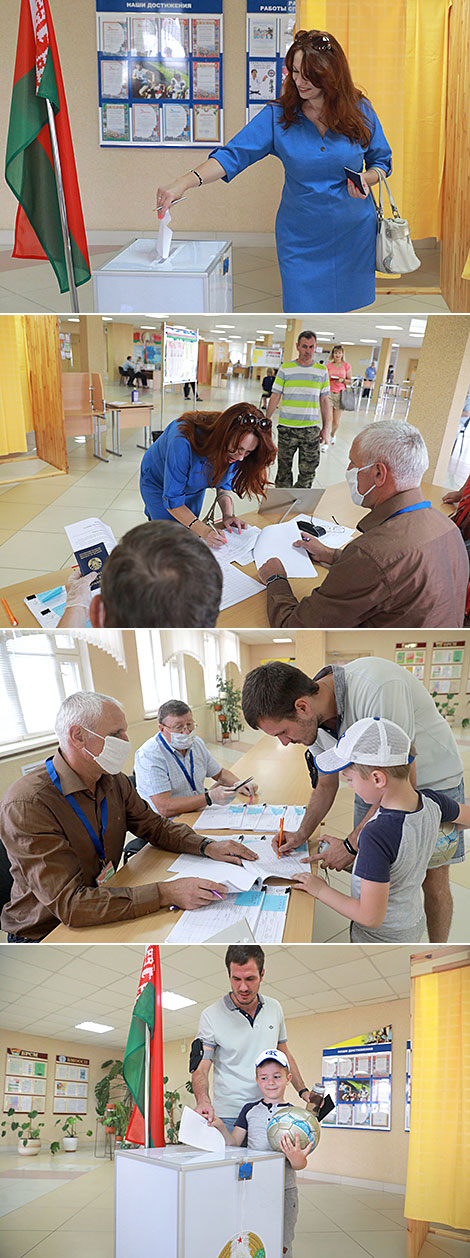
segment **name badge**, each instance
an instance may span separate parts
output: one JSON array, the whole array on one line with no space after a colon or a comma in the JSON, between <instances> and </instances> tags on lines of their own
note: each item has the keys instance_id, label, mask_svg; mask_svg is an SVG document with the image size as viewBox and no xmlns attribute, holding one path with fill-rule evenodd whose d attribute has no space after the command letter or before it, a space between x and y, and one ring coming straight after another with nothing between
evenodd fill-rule
<instances>
[{"instance_id":1,"label":"name badge","mask_svg":"<svg viewBox=\"0 0 470 1258\"><path fill-rule=\"evenodd\" d=\"M99 886L106 882L113 876L115 872L114 867L111 861L108 861L103 867L100 873L96 879L96 885Z\"/></svg>"}]
</instances>

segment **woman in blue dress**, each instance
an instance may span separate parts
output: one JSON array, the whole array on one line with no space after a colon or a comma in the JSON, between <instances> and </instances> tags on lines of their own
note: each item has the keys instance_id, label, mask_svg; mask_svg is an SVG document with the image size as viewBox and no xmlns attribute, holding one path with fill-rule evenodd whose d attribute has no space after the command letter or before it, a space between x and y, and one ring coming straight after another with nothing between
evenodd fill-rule
<instances>
[{"instance_id":1,"label":"woman in blue dress","mask_svg":"<svg viewBox=\"0 0 470 1258\"><path fill-rule=\"evenodd\" d=\"M241 531L246 526L245 522L234 514L231 490L242 496L265 497L268 467L275 459L276 451L271 434L271 422L261 411L247 403L238 403L221 412L188 412L168 425L154 444L146 451L141 464L140 488L148 519L174 519L198 535L214 550L225 544L224 529ZM206 490L211 487L216 489L216 499L222 514L221 530L198 520Z\"/></svg>"},{"instance_id":2,"label":"woman in blue dress","mask_svg":"<svg viewBox=\"0 0 470 1258\"><path fill-rule=\"evenodd\" d=\"M276 243L283 290L283 309L287 312L317 311L344 312L372 304L375 299L375 258L377 219L370 187L380 179L375 168L379 167L388 175L391 171L391 150L370 101L354 86L345 53L332 35L319 31L299 32L286 55L287 74L278 102L266 105L226 146L214 150L209 159L168 187L157 188L157 208L160 218L171 203L191 188L223 178L228 182L249 166L271 153L284 163L285 180L276 222ZM362 192L347 178L345 167L361 175Z\"/></svg>"}]
</instances>

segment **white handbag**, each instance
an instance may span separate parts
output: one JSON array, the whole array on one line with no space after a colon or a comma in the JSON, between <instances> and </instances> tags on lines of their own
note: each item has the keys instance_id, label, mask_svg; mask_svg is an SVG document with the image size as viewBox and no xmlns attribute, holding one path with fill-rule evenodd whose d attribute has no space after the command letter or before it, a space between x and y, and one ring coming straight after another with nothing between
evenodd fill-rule
<instances>
[{"instance_id":1,"label":"white handbag","mask_svg":"<svg viewBox=\"0 0 470 1258\"><path fill-rule=\"evenodd\" d=\"M408 221L401 217L392 196L388 182L383 170L374 167L379 176L379 204L374 200L377 216L376 265L377 271L389 274L403 274L414 271L420 267L421 263L414 250L410 234ZM385 217L383 202L383 182L386 186L392 212L392 218Z\"/></svg>"}]
</instances>

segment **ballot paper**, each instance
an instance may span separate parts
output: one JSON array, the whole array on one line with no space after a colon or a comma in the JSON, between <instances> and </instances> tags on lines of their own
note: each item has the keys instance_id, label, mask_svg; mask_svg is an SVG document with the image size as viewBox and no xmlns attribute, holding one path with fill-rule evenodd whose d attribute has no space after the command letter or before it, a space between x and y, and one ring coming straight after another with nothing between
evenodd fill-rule
<instances>
[{"instance_id":1,"label":"ballot paper","mask_svg":"<svg viewBox=\"0 0 470 1258\"><path fill-rule=\"evenodd\" d=\"M177 872L179 877L193 877L200 878L223 884L231 891L249 890L259 877L265 877L265 871L258 867L258 862L246 861L244 865L239 865L224 861L217 861L203 855L197 855L181 854L170 867L170 872Z\"/></svg>"},{"instance_id":2,"label":"ballot paper","mask_svg":"<svg viewBox=\"0 0 470 1258\"><path fill-rule=\"evenodd\" d=\"M233 803L228 805L212 805L203 811L194 823L193 828L199 830L237 830L240 834L244 831L271 833L279 832L280 819L284 817L284 828L289 831L296 831L300 828L305 812L305 807L300 805L246 805Z\"/></svg>"},{"instance_id":3,"label":"ballot paper","mask_svg":"<svg viewBox=\"0 0 470 1258\"><path fill-rule=\"evenodd\" d=\"M116 539L111 528L98 518L90 517L75 523L64 526L65 531L73 551L77 558L85 551L103 547L109 555L117 544Z\"/></svg>"},{"instance_id":4,"label":"ballot paper","mask_svg":"<svg viewBox=\"0 0 470 1258\"><path fill-rule=\"evenodd\" d=\"M223 585L220 610L224 610L245 600L265 589L264 585L241 571L230 563L221 564L223 579ZM212 552L217 555L216 551Z\"/></svg>"},{"instance_id":5,"label":"ballot paper","mask_svg":"<svg viewBox=\"0 0 470 1258\"><path fill-rule=\"evenodd\" d=\"M261 533L261 529L256 526L249 526L240 533L234 528L231 533L224 529L223 535L226 540L226 545L213 552L221 567L233 561L243 566L253 561L253 550L258 537Z\"/></svg>"},{"instance_id":6,"label":"ballot paper","mask_svg":"<svg viewBox=\"0 0 470 1258\"><path fill-rule=\"evenodd\" d=\"M290 888L271 888L267 890L254 887L251 890L229 895L223 900L215 900L213 904L203 908L185 911L166 939L166 943L200 943L204 942L235 924L243 917L250 928L256 941L264 937L267 942L278 942L282 940L289 899Z\"/></svg>"},{"instance_id":7,"label":"ballot paper","mask_svg":"<svg viewBox=\"0 0 470 1258\"><path fill-rule=\"evenodd\" d=\"M305 520L305 514L279 524L265 527L256 541L254 549L254 559L258 568L270 558L279 558L283 564L288 577L315 577L317 572L306 550L294 548L294 542L301 540L301 533L297 525L297 521ZM349 541L355 530L313 517L307 517L312 524L326 529L326 534L317 540L334 549L339 548Z\"/></svg>"},{"instance_id":8,"label":"ballot paper","mask_svg":"<svg viewBox=\"0 0 470 1258\"><path fill-rule=\"evenodd\" d=\"M169 256L172 238L173 233L169 225L171 221L169 210L166 210L164 215L159 221L159 232L155 244L155 255L160 260L166 260Z\"/></svg>"},{"instance_id":9,"label":"ballot paper","mask_svg":"<svg viewBox=\"0 0 470 1258\"><path fill-rule=\"evenodd\" d=\"M257 872L264 878L273 877L291 878L300 873L310 872L302 859L308 857L308 846L306 842L286 856L278 855L272 845L272 836L270 835L262 839L246 836L243 841L245 845L253 850L258 856L258 862L243 861L245 868L256 868Z\"/></svg>"},{"instance_id":10,"label":"ballot paper","mask_svg":"<svg viewBox=\"0 0 470 1258\"><path fill-rule=\"evenodd\" d=\"M192 1109L184 1105L179 1128L179 1142L205 1151L225 1153L225 1142L222 1134L215 1126L210 1126L207 1120Z\"/></svg>"}]
</instances>

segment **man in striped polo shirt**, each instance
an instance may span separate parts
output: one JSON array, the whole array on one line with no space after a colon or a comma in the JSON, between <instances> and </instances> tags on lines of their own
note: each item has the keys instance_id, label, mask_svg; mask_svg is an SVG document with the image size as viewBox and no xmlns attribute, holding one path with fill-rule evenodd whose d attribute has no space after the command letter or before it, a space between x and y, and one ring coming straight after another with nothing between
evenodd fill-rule
<instances>
[{"instance_id":1,"label":"man in striped polo shirt","mask_svg":"<svg viewBox=\"0 0 470 1258\"><path fill-rule=\"evenodd\" d=\"M282 363L276 375L267 409L267 416L271 417L277 406L281 401L278 425L278 469L275 484L279 487L293 486L292 466L295 454L298 450L299 462L296 488L311 488L320 459L320 443L327 449L332 420L328 368L314 362L317 342L315 333L309 330L301 331L297 343L298 358L291 362Z\"/></svg>"}]
</instances>

